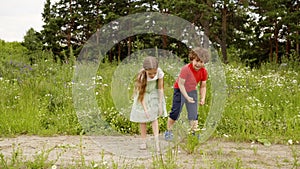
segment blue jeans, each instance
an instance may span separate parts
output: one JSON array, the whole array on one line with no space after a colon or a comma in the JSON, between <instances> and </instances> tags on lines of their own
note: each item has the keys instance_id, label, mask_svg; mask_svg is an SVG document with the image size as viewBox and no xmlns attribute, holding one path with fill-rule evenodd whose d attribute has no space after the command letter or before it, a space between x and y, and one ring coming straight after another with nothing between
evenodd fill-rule
<instances>
[{"instance_id":1,"label":"blue jeans","mask_svg":"<svg viewBox=\"0 0 300 169\"><path fill-rule=\"evenodd\" d=\"M169 115L170 118L174 120L174 121L178 119L182 110L183 105L185 104L188 114L188 120L198 120L198 97L197 90L194 90L186 93L196 101L193 103L189 103L183 96L178 88L174 88L173 99L171 111Z\"/></svg>"}]
</instances>

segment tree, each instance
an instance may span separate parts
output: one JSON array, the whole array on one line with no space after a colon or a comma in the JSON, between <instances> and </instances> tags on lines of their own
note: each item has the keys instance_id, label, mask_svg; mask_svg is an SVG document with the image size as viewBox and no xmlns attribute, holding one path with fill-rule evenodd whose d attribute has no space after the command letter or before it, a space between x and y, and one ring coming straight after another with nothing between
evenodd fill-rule
<instances>
[{"instance_id":1,"label":"tree","mask_svg":"<svg viewBox=\"0 0 300 169\"><path fill-rule=\"evenodd\" d=\"M34 51L41 50L43 49L43 45L41 40L41 36L39 32L37 32L32 28L30 28L26 33L26 35L24 37L24 42L23 40L22 45L26 47L29 51Z\"/></svg>"},{"instance_id":2,"label":"tree","mask_svg":"<svg viewBox=\"0 0 300 169\"><path fill-rule=\"evenodd\" d=\"M284 2L286 11L283 14L283 20L282 18L283 25L283 29L285 33L283 38L286 40L285 54L288 56L295 53L290 52L292 48L294 50L296 55L300 56L299 45L299 41L300 37L299 33L300 29L300 13L299 8L300 4L299 1L295 0L289 0Z\"/></svg>"},{"instance_id":3,"label":"tree","mask_svg":"<svg viewBox=\"0 0 300 169\"><path fill-rule=\"evenodd\" d=\"M280 1L274 0L267 1L261 0L255 0L250 3L252 7L254 12L257 14L259 19L255 28L256 32L256 44L260 50L268 50L267 53L261 51L260 55L268 55L269 61L277 63L281 63L281 57L285 55L287 56L295 54L299 56L299 52L290 52L293 51L297 51L297 40L299 40L299 31L300 27L299 23L299 10L296 9L299 7L299 2L296 0L287 0L289 1L281 0Z\"/></svg>"},{"instance_id":4,"label":"tree","mask_svg":"<svg viewBox=\"0 0 300 169\"><path fill-rule=\"evenodd\" d=\"M43 20L44 22L43 29L41 32L43 45L45 50L49 50L53 52L55 55L59 55L61 50L62 50L61 44L59 42L62 37L60 33L61 31L61 27L63 22L63 18L60 17L57 12L56 7L55 5L51 5L51 1L50 0L46 0L46 2L44 6L44 11L42 14Z\"/></svg>"},{"instance_id":5,"label":"tree","mask_svg":"<svg viewBox=\"0 0 300 169\"><path fill-rule=\"evenodd\" d=\"M153 11L175 15L191 22L196 27L203 31L207 38L204 37L203 47L213 46L221 52L224 64L228 62L227 53L227 48L235 48L240 51L240 57L251 62L259 63L269 58L270 61L280 62L281 56L295 54L299 56L299 32L300 28L299 13L299 2L296 0L271 0L267 1L263 0L227 0L223 1L217 0L156 0L156 1L144 0L61 0L53 5L47 0L44 7L43 17L45 24L41 33L43 38L44 48L53 50L54 54L60 55L74 49L74 54L77 55L87 40L104 25L121 17L140 12ZM144 43L143 48L156 47L174 51L176 53L185 53L186 49L181 41L166 36L167 28L161 28L161 35L156 35L150 34L127 37L116 44L108 53L110 61L115 60L121 60L131 54L137 44ZM121 32L128 32L133 25L129 25L123 30L115 30ZM145 23L140 23L141 27L145 28ZM116 34L112 31L112 37Z\"/></svg>"}]
</instances>

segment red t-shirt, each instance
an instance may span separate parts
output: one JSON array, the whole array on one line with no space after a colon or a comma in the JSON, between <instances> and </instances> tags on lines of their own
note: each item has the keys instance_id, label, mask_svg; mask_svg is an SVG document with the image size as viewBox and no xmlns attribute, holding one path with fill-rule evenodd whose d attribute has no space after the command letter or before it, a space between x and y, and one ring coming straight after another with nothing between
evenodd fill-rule
<instances>
[{"instance_id":1,"label":"red t-shirt","mask_svg":"<svg viewBox=\"0 0 300 169\"><path fill-rule=\"evenodd\" d=\"M208 77L208 74L206 69L205 68L201 68L197 71L194 69L192 63L188 64L183 67L182 68L179 75L180 78L185 79L185 83L184 85L187 92L189 92L195 90L197 85L200 81L206 81ZM178 77L174 85L174 88L179 88L178 83Z\"/></svg>"}]
</instances>

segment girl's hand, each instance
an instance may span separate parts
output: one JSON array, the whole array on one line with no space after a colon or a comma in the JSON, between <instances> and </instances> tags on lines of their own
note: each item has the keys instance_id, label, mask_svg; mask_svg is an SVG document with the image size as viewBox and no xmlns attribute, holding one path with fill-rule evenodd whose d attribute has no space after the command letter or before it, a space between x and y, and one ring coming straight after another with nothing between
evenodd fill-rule
<instances>
[{"instance_id":1,"label":"girl's hand","mask_svg":"<svg viewBox=\"0 0 300 169\"><path fill-rule=\"evenodd\" d=\"M146 118L149 119L150 117L147 111L145 111Z\"/></svg>"},{"instance_id":2,"label":"girl's hand","mask_svg":"<svg viewBox=\"0 0 300 169\"><path fill-rule=\"evenodd\" d=\"M159 116L163 115L162 114L162 105L160 103L159 108Z\"/></svg>"}]
</instances>

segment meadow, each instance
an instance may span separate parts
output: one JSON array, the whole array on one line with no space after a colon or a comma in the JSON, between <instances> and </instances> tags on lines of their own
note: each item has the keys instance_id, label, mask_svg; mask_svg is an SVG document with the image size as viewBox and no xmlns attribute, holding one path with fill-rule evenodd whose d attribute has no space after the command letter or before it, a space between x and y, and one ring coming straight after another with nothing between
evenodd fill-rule
<instances>
[{"instance_id":1,"label":"meadow","mask_svg":"<svg viewBox=\"0 0 300 169\"><path fill-rule=\"evenodd\" d=\"M53 59L53 55L49 52L39 51L31 53L17 43L1 43L0 48L1 52L0 57L0 115L0 137L14 137L20 135L35 135L44 136L67 135L78 135L88 133L79 121L73 104L72 87L73 83L74 63L72 59L67 63ZM239 62L232 62L223 66L226 77L226 89L227 95L226 104L221 120L212 136L216 139L221 138L227 141L242 142L257 142L265 145L278 144L300 144L300 68L298 60L286 59L282 64L264 63L258 68L250 68ZM138 124L132 123L121 113L117 110L111 95L111 86L113 74L117 67L117 63L102 62L99 67L99 71L95 77L95 93L101 116L113 130L119 133L128 135L139 134ZM210 83L208 79L207 104L199 109L199 116L200 128L204 125L212 98L210 94ZM172 85L175 79L167 73L165 79L165 90L167 109L170 110L172 97ZM159 118L160 132L165 130L167 118ZM99 126L95 120L89 131ZM151 134L151 128L149 124L149 131ZM128 88L130 93L133 88Z\"/></svg>"}]
</instances>

